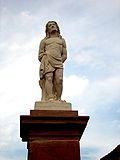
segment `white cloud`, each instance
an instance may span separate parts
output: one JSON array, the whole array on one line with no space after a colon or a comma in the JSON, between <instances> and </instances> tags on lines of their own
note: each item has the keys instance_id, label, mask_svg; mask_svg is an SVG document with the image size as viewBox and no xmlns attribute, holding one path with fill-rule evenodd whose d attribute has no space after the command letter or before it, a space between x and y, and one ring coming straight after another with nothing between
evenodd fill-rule
<instances>
[{"instance_id":1,"label":"white cloud","mask_svg":"<svg viewBox=\"0 0 120 160\"><path fill-rule=\"evenodd\" d=\"M82 95L82 94L85 90L89 83L89 80L86 78L82 77L82 78L75 75L71 75L68 77L64 77L64 85L63 89L64 87L63 93L63 97L66 99L71 100L71 101L77 97Z\"/></svg>"},{"instance_id":2,"label":"white cloud","mask_svg":"<svg viewBox=\"0 0 120 160\"><path fill-rule=\"evenodd\" d=\"M16 60L13 64L4 69L0 72L1 76L1 81L0 85L1 91L0 89L1 99L0 104L1 108L1 112L0 113L1 117L4 117L12 114L21 111L21 108L24 109L25 105L29 105L31 101L32 102L37 97L35 96L39 97L40 91L38 83L39 77L38 70L39 72L39 64L37 63L37 59L35 59L34 52L33 54L27 55L24 56L17 59ZM33 106L28 106L29 108Z\"/></svg>"},{"instance_id":3,"label":"white cloud","mask_svg":"<svg viewBox=\"0 0 120 160\"><path fill-rule=\"evenodd\" d=\"M1 122L0 133L1 137L0 135L1 146L5 148L12 140L13 142L16 141L15 138L18 133L18 129L17 131L16 128L16 120L17 120L19 119L15 116L16 117L9 116L7 117L6 118L6 122L5 119L2 119ZM16 132L14 131L16 130Z\"/></svg>"},{"instance_id":4,"label":"white cloud","mask_svg":"<svg viewBox=\"0 0 120 160\"><path fill-rule=\"evenodd\" d=\"M13 26L13 30L16 31L16 27L15 29L16 25L19 29L20 26L25 26L23 27L27 26L31 28L33 23L33 26L35 22L36 23L38 17L34 16L27 10L18 11L15 15L10 9L9 7L8 9L6 5L6 7L2 6L1 7L1 27L6 27L1 29L3 29L3 30L7 29L7 30L5 31L11 31L11 30ZM8 28L9 25L11 27L8 29L6 28Z\"/></svg>"},{"instance_id":5,"label":"white cloud","mask_svg":"<svg viewBox=\"0 0 120 160\"><path fill-rule=\"evenodd\" d=\"M78 52L80 53L75 54L75 56L71 59L74 61L78 64L86 66L90 66L99 68L103 68L107 66L106 65L104 61L103 60L101 55L96 53L94 50L90 49L86 50L82 50Z\"/></svg>"},{"instance_id":6,"label":"white cloud","mask_svg":"<svg viewBox=\"0 0 120 160\"><path fill-rule=\"evenodd\" d=\"M118 76L114 77L110 77L103 80L99 80L94 82L89 82L89 85L86 90L82 96L80 96L80 100L79 100L83 108L85 108L87 113L92 112L94 112L97 108L99 109L98 107L104 108L105 106L105 110L110 107L113 102L119 101L120 91L119 93L120 89L120 84L119 86L120 81L120 77Z\"/></svg>"}]
</instances>

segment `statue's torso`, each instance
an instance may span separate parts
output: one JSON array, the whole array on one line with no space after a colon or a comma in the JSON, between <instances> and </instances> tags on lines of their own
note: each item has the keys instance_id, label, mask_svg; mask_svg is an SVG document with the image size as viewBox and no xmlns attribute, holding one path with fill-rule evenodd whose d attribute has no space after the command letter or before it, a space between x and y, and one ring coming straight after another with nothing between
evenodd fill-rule
<instances>
[{"instance_id":1,"label":"statue's torso","mask_svg":"<svg viewBox=\"0 0 120 160\"><path fill-rule=\"evenodd\" d=\"M57 37L53 38L50 38L45 41L45 50L47 53L48 54L52 56L53 57L57 58L61 58L62 50L63 46L63 42L61 38Z\"/></svg>"}]
</instances>

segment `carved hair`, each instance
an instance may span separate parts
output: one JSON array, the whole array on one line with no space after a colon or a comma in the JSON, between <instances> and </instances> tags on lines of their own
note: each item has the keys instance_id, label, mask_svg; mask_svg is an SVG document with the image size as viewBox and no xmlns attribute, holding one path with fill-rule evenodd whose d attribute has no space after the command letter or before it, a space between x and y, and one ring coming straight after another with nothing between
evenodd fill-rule
<instances>
[{"instance_id":1,"label":"carved hair","mask_svg":"<svg viewBox=\"0 0 120 160\"><path fill-rule=\"evenodd\" d=\"M58 37L62 37L60 35L60 30L58 25L57 22L53 21L48 21L47 25L46 23L46 28L45 33L46 31L46 38L49 38L50 37L48 29L48 24L51 23L55 23L56 26L58 31Z\"/></svg>"}]
</instances>

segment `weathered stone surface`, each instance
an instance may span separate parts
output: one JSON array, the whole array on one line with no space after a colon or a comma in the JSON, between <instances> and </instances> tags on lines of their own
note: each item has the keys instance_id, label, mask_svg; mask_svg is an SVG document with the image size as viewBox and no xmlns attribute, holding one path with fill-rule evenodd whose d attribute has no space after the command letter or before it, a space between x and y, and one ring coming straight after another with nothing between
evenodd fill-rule
<instances>
[{"instance_id":1,"label":"weathered stone surface","mask_svg":"<svg viewBox=\"0 0 120 160\"><path fill-rule=\"evenodd\" d=\"M28 147L29 145L29 160L80 160L80 154L79 145L79 141L69 140L64 139L62 140L48 140L38 141L34 141L30 143L29 143Z\"/></svg>"},{"instance_id":2,"label":"weathered stone surface","mask_svg":"<svg viewBox=\"0 0 120 160\"><path fill-rule=\"evenodd\" d=\"M46 35L44 39L42 39L39 46L38 59L41 63L40 64L40 68L39 72L40 76L39 84L41 88L42 92L42 96L41 99L42 101L55 100L61 100L61 98L63 87L63 64L67 58L67 52L65 39L60 35L60 30L58 24L54 21L49 21L46 25L46 30L45 28Z\"/></svg>"},{"instance_id":3,"label":"weathered stone surface","mask_svg":"<svg viewBox=\"0 0 120 160\"><path fill-rule=\"evenodd\" d=\"M33 116L48 117L70 117L68 118L73 117L79 116L78 115L78 111L74 111L68 110L70 111L66 110L30 110L30 115Z\"/></svg>"},{"instance_id":4,"label":"weathered stone surface","mask_svg":"<svg viewBox=\"0 0 120 160\"><path fill-rule=\"evenodd\" d=\"M64 102L60 101L51 101L53 102L47 101L49 102L45 101L46 102L40 101L39 101L35 102L35 104L34 109L37 110L72 110L72 107L71 103L69 103L62 101Z\"/></svg>"}]
</instances>

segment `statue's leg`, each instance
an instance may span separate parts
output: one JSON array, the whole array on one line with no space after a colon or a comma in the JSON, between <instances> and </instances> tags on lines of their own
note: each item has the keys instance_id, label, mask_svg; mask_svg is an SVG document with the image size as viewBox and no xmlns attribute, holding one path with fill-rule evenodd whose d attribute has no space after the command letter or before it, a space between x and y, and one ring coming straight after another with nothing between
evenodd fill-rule
<instances>
[{"instance_id":1,"label":"statue's leg","mask_svg":"<svg viewBox=\"0 0 120 160\"><path fill-rule=\"evenodd\" d=\"M45 79L41 79L43 80L39 80L39 84L41 88L42 92L41 101L45 101L47 97L46 97L45 84Z\"/></svg>"},{"instance_id":2,"label":"statue's leg","mask_svg":"<svg viewBox=\"0 0 120 160\"><path fill-rule=\"evenodd\" d=\"M47 94L47 99L49 100L53 100L54 99L53 92L53 72L50 72L46 74L45 77L45 90Z\"/></svg>"},{"instance_id":3,"label":"statue's leg","mask_svg":"<svg viewBox=\"0 0 120 160\"><path fill-rule=\"evenodd\" d=\"M61 98L63 87L63 69L56 69L55 72L55 83L56 81L55 85L56 84L55 88L57 93L57 99L60 100L61 100Z\"/></svg>"}]
</instances>

